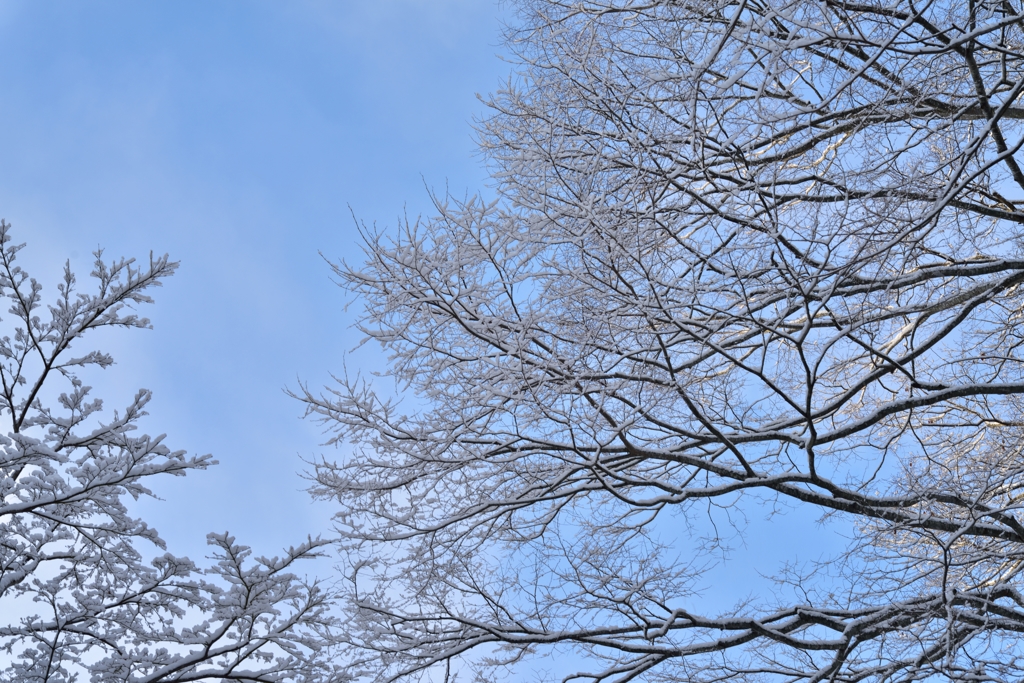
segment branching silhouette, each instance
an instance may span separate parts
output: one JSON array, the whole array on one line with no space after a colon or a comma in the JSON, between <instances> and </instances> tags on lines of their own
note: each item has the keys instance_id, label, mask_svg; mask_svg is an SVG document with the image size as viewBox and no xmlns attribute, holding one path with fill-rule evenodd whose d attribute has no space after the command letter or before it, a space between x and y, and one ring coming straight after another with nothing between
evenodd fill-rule
<instances>
[{"instance_id":1,"label":"branching silhouette","mask_svg":"<svg viewBox=\"0 0 1024 683\"><path fill-rule=\"evenodd\" d=\"M347 640L368 679L393 680L480 667L484 678L532 653L569 649L587 660L573 681L1009 681L1024 678L1023 596L1024 390L1024 177L1019 153L1024 142L1024 6L1015 0L519 0L519 25L507 37L520 67L478 128L497 193L496 202L437 200L437 216L387 234L366 231L366 264L335 266L342 283L366 303L361 329L391 352L390 371L411 403L385 399L368 383L344 377L326 392L299 391L309 410L355 452L316 466L316 493L336 500L351 565L350 600L359 617ZM720 614L697 613L688 597L701 580L727 591L698 559L686 562L657 529L705 514L709 506L740 509L754 497L819 511L856 532L844 556L781 577L778 592Z\"/></svg>"}]
</instances>

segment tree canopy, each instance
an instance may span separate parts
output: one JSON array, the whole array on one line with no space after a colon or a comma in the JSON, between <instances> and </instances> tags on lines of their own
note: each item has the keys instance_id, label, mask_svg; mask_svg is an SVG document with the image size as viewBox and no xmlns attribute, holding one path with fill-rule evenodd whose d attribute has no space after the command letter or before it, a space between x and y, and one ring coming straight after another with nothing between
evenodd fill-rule
<instances>
[{"instance_id":1,"label":"tree canopy","mask_svg":"<svg viewBox=\"0 0 1024 683\"><path fill-rule=\"evenodd\" d=\"M584 658L573 681L1007 681L1024 677L1021 496L1024 485L1024 292L1024 177L1019 158L1024 139L1024 8L1017 0L583 0L518 0L518 24L507 35L519 68L478 128L496 194L494 202L438 200L436 216L386 233L366 231L366 262L335 266L343 284L365 302L361 330L387 348L404 403L353 377L302 398L352 454L317 464L315 492L339 501L355 621L346 638L357 672L379 681L513 666L528 654L567 650ZM852 533L847 550L830 562L779 572L777 589L718 614L694 609L694 586L716 580L698 556L717 541L712 534L682 548L663 528L762 499L816 511Z\"/></svg>"},{"instance_id":2,"label":"tree canopy","mask_svg":"<svg viewBox=\"0 0 1024 683\"><path fill-rule=\"evenodd\" d=\"M202 470L215 463L210 456L192 456L164 445L164 437L136 433L152 395L142 388L123 409L103 415L104 404L83 381L90 369L111 367L114 358L100 350L82 351L82 339L103 328L147 328L151 324L132 309L152 301L148 293L178 268L166 255L141 264L129 259L106 261L97 250L90 288L84 292L67 263L53 303L43 308L43 287L16 263L21 246L12 243L10 225L0 220L0 295L11 303L0 338L0 412L8 434L0 438L0 649L3 653L0 681L15 683L61 683L87 679L95 683L159 683L234 680L265 683L340 680L342 668L331 656L331 591L314 581L302 580L292 572L294 562L316 555L327 542L311 539L274 558L257 557L227 533L208 535L215 562L208 569L168 552L156 530L130 512L129 499L153 495L153 480Z\"/></svg>"}]
</instances>

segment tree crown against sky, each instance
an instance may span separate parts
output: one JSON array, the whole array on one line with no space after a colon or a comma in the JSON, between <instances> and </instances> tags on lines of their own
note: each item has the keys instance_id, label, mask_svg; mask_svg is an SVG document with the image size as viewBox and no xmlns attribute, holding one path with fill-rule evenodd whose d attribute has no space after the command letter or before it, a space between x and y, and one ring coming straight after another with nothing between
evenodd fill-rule
<instances>
[{"instance_id":1,"label":"tree crown against sky","mask_svg":"<svg viewBox=\"0 0 1024 683\"><path fill-rule=\"evenodd\" d=\"M523 1L508 44L518 57L518 76L489 100L492 112L479 129L499 198L494 203L438 201L436 217L386 233L366 232L366 263L338 264L337 274L366 304L361 329L391 352L391 372L412 401L390 400L356 377L302 398L353 453L317 466L316 494L338 500L355 621L346 638L357 672L381 681L515 666L532 653L570 650L584 658L564 678L577 681L1006 681L1024 676L1023 526L1020 520L1024 313L1024 174L1018 162L1024 120L1024 7L1014 1L850 2L797 0ZM710 510L745 512L764 499L777 506L812 510L851 534L845 551L823 563L780 568L775 589L755 596L719 583L703 557L721 536L699 533ZM702 584L736 592L730 609L705 613L693 596ZM694 528L692 540L665 531Z\"/></svg>"},{"instance_id":2,"label":"tree crown against sky","mask_svg":"<svg viewBox=\"0 0 1024 683\"><path fill-rule=\"evenodd\" d=\"M125 408L108 413L83 380L92 369L111 367L114 358L101 350L82 350L83 339L104 328L148 328L150 323L133 309L152 301L148 293L178 268L166 257L150 258L148 264L122 259L107 262L98 250L89 287L83 289L68 265L50 305L44 304L44 287L20 267L8 224L0 221L0 295L10 302L0 338L0 411L6 423L0 451L0 680L22 683L54 683L84 679L110 683L233 680L306 682L338 679L339 665L330 658L331 594L315 581L300 580L292 571L296 561L316 555L326 542L313 539L289 549L281 558L255 558L228 533L208 535L214 565L201 571L191 560L168 553L157 531L129 511L129 500L153 495L154 479L206 469L214 460L168 449L163 438L136 434L151 397L143 388Z\"/></svg>"}]
</instances>

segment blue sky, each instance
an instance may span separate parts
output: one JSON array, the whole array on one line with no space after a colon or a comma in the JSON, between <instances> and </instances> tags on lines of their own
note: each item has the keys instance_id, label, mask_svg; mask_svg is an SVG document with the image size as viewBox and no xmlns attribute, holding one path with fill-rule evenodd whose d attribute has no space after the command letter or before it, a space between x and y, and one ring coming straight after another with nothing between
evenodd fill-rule
<instances>
[{"instance_id":1,"label":"blue sky","mask_svg":"<svg viewBox=\"0 0 1024 683\"><path fill-rule=\"evenodd\" d=\"M476 97L501 87L512 67L501 59L502 10L494 0L257 1L29 2L0 0L0 216L13 224L15 240L29 243L19 258L52 293L65 258L83 278L99 245L112 257L169 253L182 266L144 311L154 323L154 331L113 331L91 343L114 353L117 366L86 378L111 410L128 402L140 386L154 390L146 431L167 434L168 446L215 456L221 463L209 471L156 484L161 501L145 501L136 508L168 541L170 551L198 559L206 554L205 534L228 530L259 553L270 554L329 528L333 504L312 502L304 489L302 457L344 457L345 450L323 449L320 427L300 418L302 407L282 391L302 380L319 387L343 369L343 356L360 341L351 326L359 309L333 282L321 255L358 261L362 255L352 215L381 227L394 226L400 216L431 213L427 187L461 196L487 189L486 169L475 151L471 123L486 110ZM739 559L715 571L714 608L733 603L785 558L813 559L838 540L822 532L807 511L764 520L769 508L753 505ZM349 371L383 369L386 360L369 344L347 359ZM308 569L322 575L331 568L317 564Z\"/></svg>"},{"instance_id":2,"label":"blue sky","mask_svg":"<svg viewBox=\"0 0 1024 683\"><path fill-rule=\"evenodd\" d=\"M155 323L152 331L115 332L93 341L114 353L117 366L87 378L111 410L127 402L139 386L154 390L146 431L168 434L168 446L214 455L221 464L206 473L162 482L155 489L165 500L141 504L140 511L168 539L172 553L202 556L206 532L229 530L264 554L328 528L332 505L311 503L303 487L301 458L324 453L317 425L299 420L301 406L282 392L300 378L318 386L342 368L342 355L359 340L350 326L356 315L320 257L360 259L353 216L387 227L406 211L412 218L431 209L425 186L459 195L486 189L486 173L474 150L470 122L485 111L475 95L498 88L511 70L500 58L501 13L497 3L483 0L376 0L372 2L202 2L177 0L170 2L3 2L0 6L0 215L14 225L14 240L29 243L20 259L51 293L66 257L81 277L87 275L97 245L113 257L168 253L182 265L144 312ZM377 350L366 347L348 361L349 369L384 366Z\"/></svg>"}]
</instances>

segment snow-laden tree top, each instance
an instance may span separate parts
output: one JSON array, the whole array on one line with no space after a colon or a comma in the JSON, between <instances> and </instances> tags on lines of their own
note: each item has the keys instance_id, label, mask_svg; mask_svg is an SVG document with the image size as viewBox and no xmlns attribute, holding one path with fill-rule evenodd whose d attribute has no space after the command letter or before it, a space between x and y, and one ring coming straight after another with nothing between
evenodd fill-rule
<instances>
[{"instance_id":1,"label":"snow-laden tree top","mask_svg":"<svg viewBox=\"0 0 1024 683\"><path fill-rule=\"evenodd\" d=\"M526 655L568 651L583 658L566 681L1008 681L1024 677L1021 502L1024 389L1024 172L1019 165L1024 137L1024 8L1019 1L620 0L592 1L522 0L509 43L519 56L518 74L493 98L479 135L498 192L495 203L439 201L435 217L385 234L367 232L366 263L338 264L338 275L366 304L361 329L392 353L391 370L409 401L390 401L354 377L304 400L356 452L317 467L318 493L340 502L338 523L350 551L351 605L360 617L349 639L368 679L381 680L513 667ZM701 559L721 539L665 535L666 528L702 530L709 509L744 512L765 499L830 517L851 534L846 552L825 565L792 566L775 589L746 602L747 588L723 584ZM723 613L699 612L691 593L702 584L733 593L736 606Z\"/></svg>"}]
</instances>

